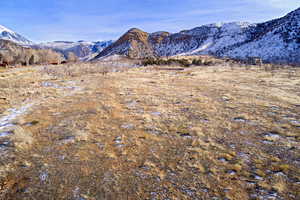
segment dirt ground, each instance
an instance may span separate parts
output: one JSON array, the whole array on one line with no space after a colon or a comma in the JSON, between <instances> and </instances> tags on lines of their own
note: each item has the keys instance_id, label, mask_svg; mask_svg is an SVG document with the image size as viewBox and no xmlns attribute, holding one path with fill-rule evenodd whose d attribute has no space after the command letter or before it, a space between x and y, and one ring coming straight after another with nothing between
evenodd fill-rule
<instances>
[{"instance_id":1,"label":"dirt ground","mask_svg":"<svg viewBox=\"0 0 300 200\"><path fill-rule=\"evenodd\" d=\"M300 199L300 69L292 68L279 69L268 71L258 67L225 66L193 67L183 69L168 67L151 67L129 68L130 64L122 70L103 68L101 63L93 64L77 64L61 66L39 66L24 68L0 70L0 199L35 199L39 200L58 199L90 200L107 199L194 199L233 200L261 199L263 200Z\"/></svg>"}]
</instances>

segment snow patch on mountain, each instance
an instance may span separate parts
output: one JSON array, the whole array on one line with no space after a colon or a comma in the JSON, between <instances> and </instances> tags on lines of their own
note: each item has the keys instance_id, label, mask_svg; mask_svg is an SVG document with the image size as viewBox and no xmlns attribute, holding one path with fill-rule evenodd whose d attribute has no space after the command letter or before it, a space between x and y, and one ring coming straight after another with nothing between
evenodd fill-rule
<instances>
[{"instance_id":1,"label":"snow patch on mountain","mask_svg":"<svg viewBox=\"0 0 300 200\"><path fill-rule=\"evenodd\" d=\"M158 44L154 44L154 48L159 56L182 55L201 55L205 54L223 57L228 57L242 59L247 59L250 57L259 57L263 60L268 62L289 63L300 63L300 9L297 10L286 15L285 17L258 24L252 24L245 22L219 23L215 24L210 24L183 31L173 34L162 42Z\"/></svg>"},{"instance_id":2,"label":"snow patch on mountain","mask_svg":"<svg viewBox=\"0 0 300 200\"><path fill-rule=\"evenodd\" d=\"M33 43L24 37L5 27L1 25L0 26L0 39L7 40L14 42L21 45L29 45L33 44Z\"/></svg>"},{"instance_id":3,"label":"snow patch on mountain","mask_svg":"<svg viewBox=\"0 0 300 200\"><path fill-rule=\"evenodd\" d=\"M11 30L1 25L0 26L0 32L7 32L12 34L15 33Z\"/></svg>"}]
</instances>

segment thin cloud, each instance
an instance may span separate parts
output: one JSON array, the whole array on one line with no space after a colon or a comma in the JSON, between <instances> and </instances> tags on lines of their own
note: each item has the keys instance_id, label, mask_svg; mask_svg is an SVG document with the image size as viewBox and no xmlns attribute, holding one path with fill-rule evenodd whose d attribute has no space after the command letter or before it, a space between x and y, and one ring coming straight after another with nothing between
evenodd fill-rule
<instances>
[{"instance_id":1,"label":"thin cloud","mask_svg":"<svg viewBox=\"0 0 300 200\"><path fill-rule=\"evenodd\" d=\"M296 0L246 0L249 1L254 2L261 5L268 6L278 9L287 10L293 10L299 7L300 7L300 1Z\"/></svg>"}]
</instances>

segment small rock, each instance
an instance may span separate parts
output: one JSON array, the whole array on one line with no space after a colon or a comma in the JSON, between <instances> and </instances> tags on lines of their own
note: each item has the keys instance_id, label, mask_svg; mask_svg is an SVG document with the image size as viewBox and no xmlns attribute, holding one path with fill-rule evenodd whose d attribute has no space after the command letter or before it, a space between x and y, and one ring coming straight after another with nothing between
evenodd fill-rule
<instances>
[{"instance_id":1,"label":"small rock","mask_svg":"<svg viewBox=\"0 0 300 200\"><path fill-rule=\"evenodd\" d=\"M230 175L235 175L236 174L236 170L229 170L226 172Z\"/></svg>"},{"instance_id":2,"label":"small rock","mask_svg":"<svg viewBox=\"0 0 300 200\"><path fill-rule=\"evenodd\" d=\"M192 136L188 133L180 133L180 136L184 138L192 138Z\"/></svg>"},{"instance_id":3,"label":"small rock","mask_svg":"<svg viewBox=\"0 0 300 200\"><path fill-rule=\"evenodd\" d=\"M271 144L269 145L273 144L273 142L268 140L263 140L262 143L267 144Z\"/></svg>"},{"instance_id":4,"label":"small rock","mask_svg":"<svg viewBox=\"0 0 300 200\"><path fill-rule=\"evenodd\" d=\"M222 96L222 100L228 102L226 101L230 101L230 98L226 96Z\"/></svg>"},{"instance_id":5,"label":"small rock","mask_svg":"<svg viewBox=\"0 0 300 200\"><path fill-rule=\"evenodd\" d=\"M281 138L282 137L278 134L280 133L274 132L267 132L269 133L265 133L264 136L268 141L275 141Z\"/></svg>"},{"instance_id":6,"label":"small rock","mask_svg":"<svg viewBox=\"0 0 300 200\"><path fill-rule=\"evenodd\" d=\"M114 142L118 144L122 142L122 140L121 136L117 136L114 140Z\"/></svg>"},{"instance_id":7,"label":"small rock","mask_svg":"<svg viewBox=\"0 0 300 200\"><path fill-rule=\"evenodd\" d=\"M48 177L48 173L46 172L42 172L39 176L40 180L43 182L45 182L46 181Z\"/></svg>"},{"instance_id":8,"label":"small rock","mask_svg":"<svg viewBox=\"0 0 300 200\"><path fill-rule=\"evenodd\" d=\"M246 122L247 120L243 117L236 117L232 119L235 121L238 122Z\"/></svg>"},{"instance_id":9,"label":"small rock","mask_svg":"<svg viewBox=\"0 0 300 200\"><path fill-rule=\"evenodd\" d=\"M73 143L75 142L75 136L67 136L65 137L60 139L60 144L64 144Z\"/></svg>"},{"instance_id":10,"label":"small rock","mask_svg":"<svg viewBox=\"0 0 300 200\"><path fill-rule=\"evenodd\" d=\"M282 172L277 172L273 174L276 176L286 177L286 175Z\"/></svg>"},{"instance_id":11,"label":"small rock","mask_svg":"<svg viewBox=\"0 0 300 200\"><path fill-rule=\"evenodd\" d=\"M290 122L293 126L300 127L300 121L295 120L291 120Z\"/></svg>"},{"instance_id":12,"label":"small rock","mask_svg":"<svg viewBox=\"0 0 300 200\"><path fill-rule=\"evenodd\" d=\"M223 158L218 158L219 161L223 162L227 162L227 159Z\"/></svg>"},{"instance_id":13,"label":"small rock","mask_svg":"<svg viewBox=\"0 0 300 200\"><path fill-rule=\"evenodd\" d=\"M9 141L1 141L0 144L0 149L5 149L12 146L12 143Z\"/></svg>"},{"instance_id":14,"label":"small rock","mask_svg":"<svg viewBox=\"0 0 300 200\"><path fill-rule=\"evenodd\" d=\"M39 123L39 121L35 120L34 121L26 123L25 122L25 126L33 126Z\"/></svg>"},{"instance_id":15,"label":"small rock","mask_svg":"<svg viewBox=\"0 0 300 200\"><path fill-rule=\"evenodd\" d=\"M253 176L254 179L258 180L262 180L264 179L260 176L256 174Z\"/></svg>"},{"instance_id":16,"label":"small rock","mask_svg":"<svg viewBox=\"0 0 300 200\"><path fill-rule=\"evenodd\" d=\"M117 147L123 147L126 145L122 143L122 137L121 136L117 136L114 140L116 148Z\"/></svg>"}]
</instances>

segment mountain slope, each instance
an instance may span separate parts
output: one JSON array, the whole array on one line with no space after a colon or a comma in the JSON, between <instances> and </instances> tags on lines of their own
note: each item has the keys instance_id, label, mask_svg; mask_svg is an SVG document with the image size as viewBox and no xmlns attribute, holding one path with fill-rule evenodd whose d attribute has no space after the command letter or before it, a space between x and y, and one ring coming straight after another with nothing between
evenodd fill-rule
<instances>
[{"instance_id":1,"label":"mountain slope","mask_svg":"<svg viewBox=\"0 0 300 200\"><path fill-rule=\"evenodd\" d=\"M119 39L108 47L106 48L96 56L96 59L101 57L106 56L117 54L124 55L137 58L144 57L152 56L153 54L153 50L151 46L151 43L149 43L149 34L141 30L134 28L132 29L131 29L126 33Z\"/></svg>"},{"instance_id":2,"label":"mountain slope","mask_svg":"<svg viewBox=\"0 0 300 200\"><path fill-rule=\"evenodd\" d=\"M229 48L223 52L219 54L232 57L244 58L248 56L255 57L260 57L264 60L271 61L296 63L300 63L300 8L285 16L285 17L269 21L264 23L258 24L250 31L251 35L248 37L248 41L244 44L240 45L236 47Z\"/></svg>"},{"instance_id":3,"label":"mountain slope","mask_svg":"<svg viewBox=\"0 0 300 200\"><path fill-rule=\"evenodd\" d=\"M7 40L14 42L21 45L30 45L33 43L24 37L5 27L1 25L0 26L0 39Z\"/></svg>"},{"instance_id":4,"label":"mountain slope","mask_svg":"<svg viewBox=\"0 0 300 200\"><path fill-rule=\"evenodd\" d=\"M119 40L102 51L95 59L105 56L117 54L136 58L140 58L152 56L192 55L198 55L205 54L223 57L229 57L241 59L246 59L249 57L259 57L268 62L296 63L300 63L300 8L292 12L281 18L258 24L252 24L245 22L239 22L212 24L202 26L172 34L165 32L158 32L150 34L137 29L132 29L122 36Z\"/></svg>"}]
</instances>

